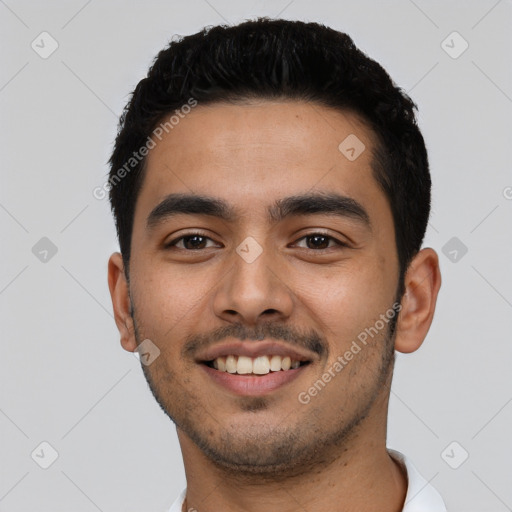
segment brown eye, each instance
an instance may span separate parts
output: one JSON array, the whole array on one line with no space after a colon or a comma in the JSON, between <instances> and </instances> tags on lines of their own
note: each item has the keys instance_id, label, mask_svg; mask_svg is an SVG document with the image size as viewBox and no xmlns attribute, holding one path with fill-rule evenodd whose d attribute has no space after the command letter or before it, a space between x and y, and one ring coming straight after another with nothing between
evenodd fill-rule
<instances>
[{"instance_id":1,"label":"brown eye","mask_svg":"<svg viewBox=\"0 0 512 512\"><path fill-rule=\"evenodd\" d=\"M172 241L166 245L166 248L176 247L179 249L188 250L190 251L203 249L207 248L206 244L210 241L214 242L210 238L203 235L199 233L193 233L188 235L182 236Z\"/></svg>"},{"instance_id":2,"label":"brown eye","mask_svg":"<svg viewBox=\"0 0 512 512\"><path fill-rule=\"evenodd\" d=\"M324 249L328 247L329 245L330 237L322 235L311 235L306 237L307 240L311 242L312 243L307 243L309 249Z\"/></svg>"},{"instance_id":3,"label":"brown eye","mask_svg":"<svg viewBox=\"0 0 512 512\"><path fill-rule=\"evenodd\" d=\"M183 243L186 249L199 249L204 248L206 237L201 236L197 235L193 235L191 236L183 237Z\"/></svg>"},{"instance_id":4,"label":"brown eye","mask_svg":"<svg viewBox=\"0 0 512 512\"><path fill-rule=\"evenodd\" d=\"M297 241L306 240L305 248L313 250L319 250L328 249L336 246L343 247L347 247L347 245L332 237L325 234L319 233L313 233L303 237ZM328 245L332 242L334 242L334 245Z\"/></svg>"}]
</instances>

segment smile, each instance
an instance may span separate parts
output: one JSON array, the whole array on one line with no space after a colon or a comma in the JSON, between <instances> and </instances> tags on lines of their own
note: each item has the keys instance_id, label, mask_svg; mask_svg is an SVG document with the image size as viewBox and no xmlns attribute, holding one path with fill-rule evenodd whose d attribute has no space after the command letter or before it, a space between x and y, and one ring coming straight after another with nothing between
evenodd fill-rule
<instances>
[{"instance_id":1,"label":"smile","mask_svg":"<svg viewBox=\"0 0 512 512\"><path fill-rule=\"evenodd\" d=\"M245 342L231 339L217 345L208 347L196 355L195 359L214 386L219 386L224 390L240 396L261 396L277 390L295 379L306 370L317 359L315 354L298 346L272 340L261 340L257 342Z\"/></svg>"},{"instance_id":2,"label":"smile","mask_svg":"<svg viewBox=\"0 0 512 512\"><path fill-rule=\"evenodd\" d=\"M222 372L226 372L230 374L247 375L251 374L256 375L265 375L271 372L289 371L291 369L296 369L303 364L307 364L306 361L295 360L288 356L272 355L264 355L252 358L247 356L229 355L225 357L219 357L206 363L210 367Z\"/></svg>"}]
</instances>

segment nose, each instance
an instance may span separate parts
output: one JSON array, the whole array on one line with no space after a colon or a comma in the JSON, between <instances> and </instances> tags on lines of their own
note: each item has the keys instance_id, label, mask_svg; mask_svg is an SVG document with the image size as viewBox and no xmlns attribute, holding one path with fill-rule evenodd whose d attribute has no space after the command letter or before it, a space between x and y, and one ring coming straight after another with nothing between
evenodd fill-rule
<instances>
[{"instance_id":1,"label":"nose","mask_svg":"<svg viewBox=\"0 0 512 512\"><path fill-rule=\"evenodd\" d=\"M233 266L222 279L214 295L213 306L215 314L221 319L253 326L264 321L284 321L290 317L293 307L293 293L285 281L284 276L280 276L275 257L266 249L253 261L246 260L237 253L233 254Z\"/></svg>"}]
</instances>

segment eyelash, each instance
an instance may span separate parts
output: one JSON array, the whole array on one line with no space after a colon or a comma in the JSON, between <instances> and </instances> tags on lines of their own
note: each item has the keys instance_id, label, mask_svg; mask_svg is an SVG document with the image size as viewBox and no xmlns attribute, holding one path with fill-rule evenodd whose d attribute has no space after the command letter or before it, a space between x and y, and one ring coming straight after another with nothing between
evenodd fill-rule
<instances>
[{"instance_id":1,"label":"eyelash","mask_svg":"<svg viewBox=\"0 0 512 512\"><path fill-rule=\"evenodd\" d=\"M305 235L298 239L295 243L301 240L316 236L321 236L335 242L336 245L340 247L350 247L347 243L342 242L335 238L325 233L319 232L313 232ZM187 234L173 240L164 246L167 250L174 246L182 240L196 236L211 240L211 238L200 232L192 232ZM319 252L327 250L334 247L329 247L322 249L311 249L306 247L305 249L312 251ZM189 252L193 252L203 250L201 249L195 249L177 248Z\"/></svg>"}]
</instances>

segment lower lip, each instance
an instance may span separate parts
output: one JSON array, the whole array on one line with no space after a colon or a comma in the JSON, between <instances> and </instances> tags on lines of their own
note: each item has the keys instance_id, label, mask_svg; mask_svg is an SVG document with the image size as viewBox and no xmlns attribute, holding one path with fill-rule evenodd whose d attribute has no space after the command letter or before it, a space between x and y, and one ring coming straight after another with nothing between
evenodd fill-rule
<instances>
[{"instance_id":1,"label":"lower lip","mask_svg":"<svg viewBox=\"0 0 512 512\"><path fill-rule=\"evenodd\" d=\"M227 372L223 372L210 367L204 364L200 364L206 372L217 384L240 396L259 396L264 395L276 390L297 378L303 371L307 365L300 366L299 368L284 371L272 372L259 376L231 374Z\"/></svg>"}]
</instances>

